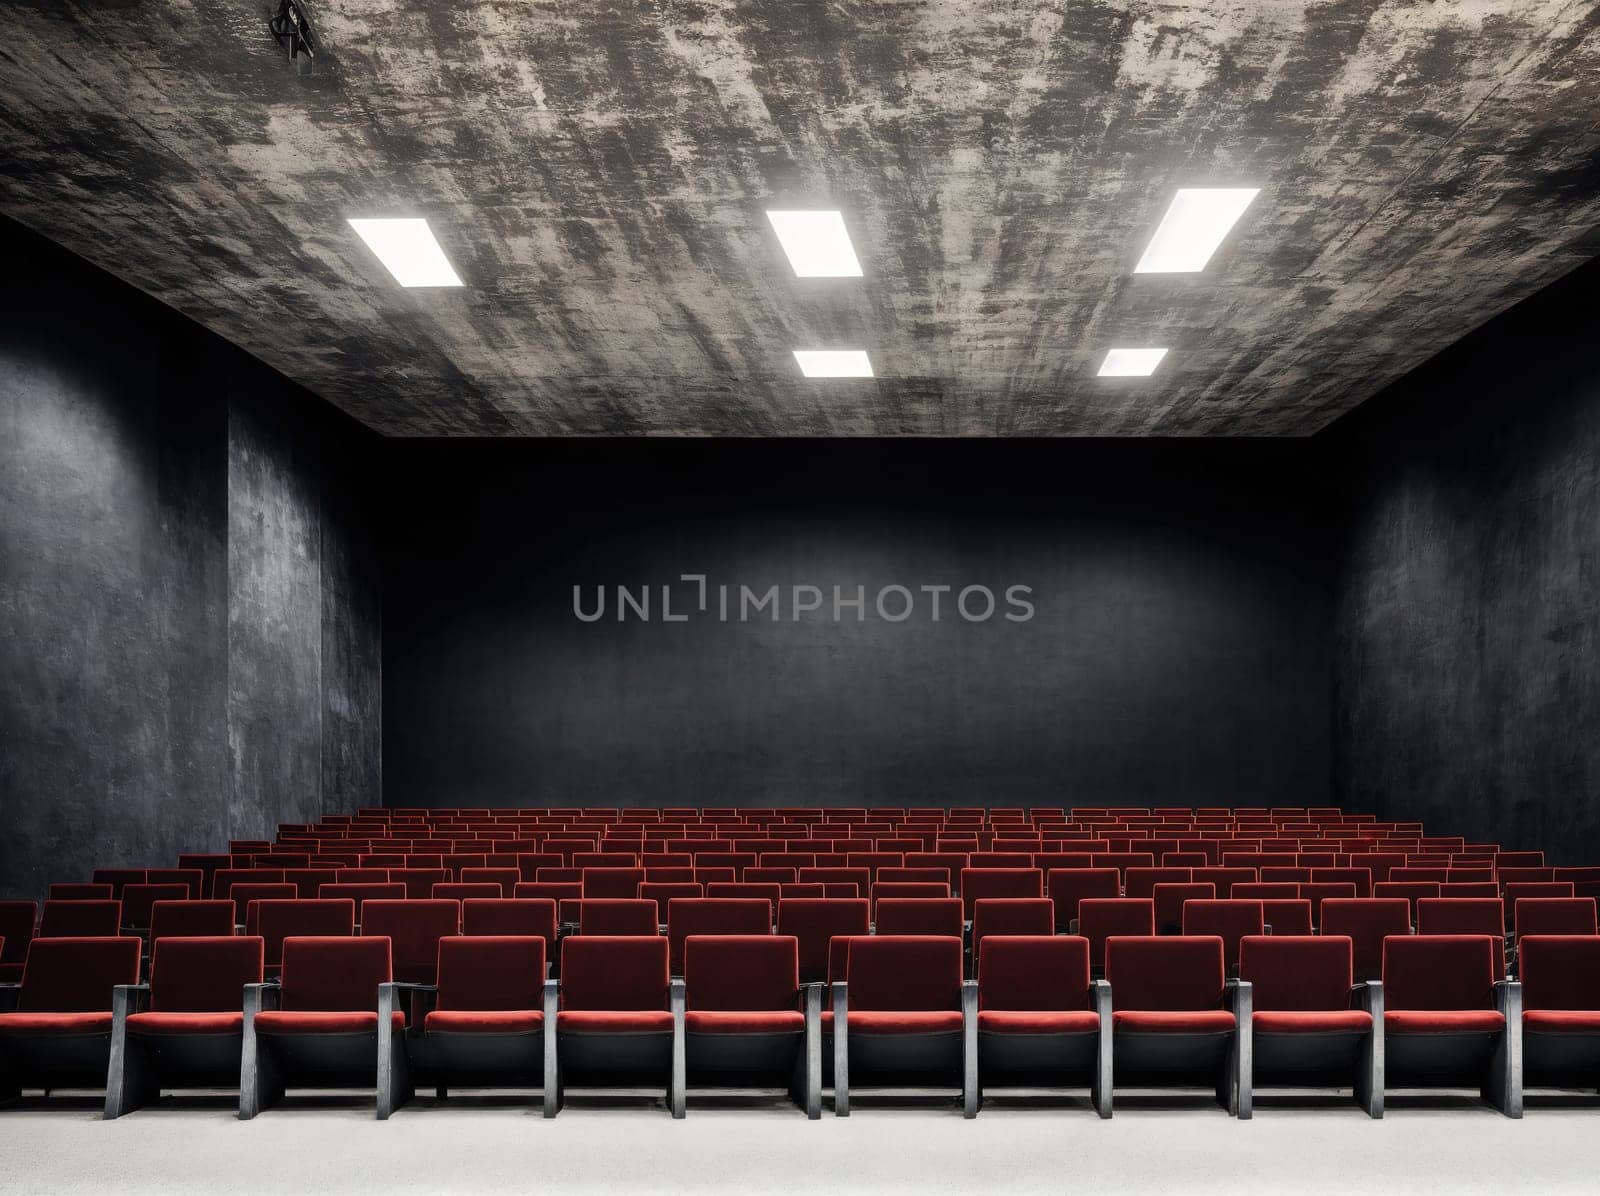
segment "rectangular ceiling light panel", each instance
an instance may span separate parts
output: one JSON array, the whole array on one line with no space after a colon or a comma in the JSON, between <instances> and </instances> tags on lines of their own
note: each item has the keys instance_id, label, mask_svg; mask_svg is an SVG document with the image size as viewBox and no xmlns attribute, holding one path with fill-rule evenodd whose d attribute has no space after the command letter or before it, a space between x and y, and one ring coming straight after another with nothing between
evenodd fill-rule
<instances>
[{"instance_id":1,"label":"rectangular ceiling light panel","mask_svg":"<svg viewBox=\"0 0 1600 1196\"><path fill-rule=\"evenodd\" d=\"M1237 188L1179 189L1135 269L1135 274L1200 272L1212 255L1258 193L1259 189Z\"/></svg>"},{"instance_id":2,"label":"rectangular ceiling light panel","mask_svg":"<svg viewBox=\"0 0 1600 1196\"><path fill-rule=\"evenodd\" d=\"M780 210L766 213L797 276L803 278L860 277L862 272L840 212L836 210Z\"/></svg>"},{"instance_id":3,"label":"rectangular ceiling light panel","mask_svg":"<svg viewBox=\"0 0 1600 1196\"><path fill-rule=\"evenodd\" d=\"M1100 377L1146 377L1153 373L1167 352L1167 348L1114 348L1109 350L1099 370Z\"/></svg>"},{"instance_id":4,"label":"rectangular ceiling light panel","mask_svg":"<svg viewBox=\"0 0 1600 1196\"><path fill-rule=\"evenodd\" d=\"M374 253L402 287L460 287L462 283L433 235L425 218L377 218L373 219L349 219L348 223Z\"/></svg>"},{"instance_id":5,"label":"rectangular ceiling light panel","mask_svg":"<svg viewBox=\"0 0 1600 1196\"><path fill-rule=\"evenodd\" d=\"M873 371L867 353L861 350L794 350L794 356L804 376L808 378L839 378L872 377Z\"/></svg>"}]
</instances>

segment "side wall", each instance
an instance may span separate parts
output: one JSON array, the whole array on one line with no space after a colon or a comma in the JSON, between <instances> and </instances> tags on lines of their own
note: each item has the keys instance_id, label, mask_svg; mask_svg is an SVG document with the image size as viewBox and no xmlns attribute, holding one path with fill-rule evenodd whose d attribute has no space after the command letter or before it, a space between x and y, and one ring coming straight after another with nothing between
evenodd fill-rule
<instances>
[{"instance_id":1,"label":"side wall","mask_svg":"<svg viewBox=\"0 0 1600 1196\"><path fill-rule=\"evenodd\" d=\"M579 804L1325 803L1328 797L1330 549L1306 442L726 441L388 442L384 627L385 790L390 805ZM1031 586L1034 618L967 622L952 609L957 591L985 587ZM873 608L879 589L896 583L917 594L916 613L898 623ZM671 584L674 615L699 605L698 586L682 574L706 574L711 608L678 623L663 620L660 586ZM617 618L616 586L650 587L651 619ZM781 609L738 618L740 587L780 589ZM605 618L586 623L574 615L573 587L591 614L602 585L608 594ZM793 586L820 589L821 608L794 613ZM925 585L953 586L935 623ZM847 602L865 589L867 608L833 610L834 586ZM731 618L718 617L722 584L732 587Z\"/></svg>"},{"instance_id":2,"label":"side wall","mask_svg":"<svg viewBox=\"0 0 1600 1196\"><path fill-rule=\"evenodd\" d=\"M0 853L0 895L37 896L50 879L84 878L95 865L171 864L180 850L225 849L226 838L265 835L279 822L381 801L380 610L377 553L368 529L366 463L377 439L243 353L15 224L0 219L0 255L8 264L0 301Z\"/></svg>"},{"instance_id":3,"label":"side wall","mask_svg":"<svg viewBox=\"0 0 1600 1196\"><path fill-rule=\"evenodd\" d=\"M1486 326L1347 418L1321 438L1350 490L1335 617L1334 796L1351 807L1458 829L1473 838L1546 849L1558 863L1600 862L1600 362L1595 355L1594 313L1600 297L1599 264L1585 267Z\"/></svg>"}]
</instances>

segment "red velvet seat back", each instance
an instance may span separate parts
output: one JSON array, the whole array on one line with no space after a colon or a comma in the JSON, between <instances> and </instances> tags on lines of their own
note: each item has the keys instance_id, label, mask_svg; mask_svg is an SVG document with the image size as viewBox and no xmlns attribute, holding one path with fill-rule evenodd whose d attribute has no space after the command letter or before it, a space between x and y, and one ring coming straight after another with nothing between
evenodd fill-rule
<instances>
[{"instance_id":1,"label":"red velvet seat back","mask_svg":"<svg viewBox=\"0 0 1600 1196\"><path fill-rule=\"evenodd\" d=\"M165 937L215 937L228 936L234 933L235 906L231 900L183 900L157 902L152 909L150 937L153 942Z\"/></svg>"},{"instance_id":2,"label":"red velvet seat back","mask_svg":"<svg viewBox=\"0 0 1600 1196\"><path fill-rule=\"evenodd\" d=\"M33 938L37 913L37 904L31 900L0 900L0 936L4 941L4 947L0 949L0 964L20 966L26 958L29 946Z\"/></svg>"},{"instance_id":3,"label":"red velvet seat back","mask_svg":"<svg viewBox=\"0 0 1600 1196\"><path fill-rule=\"evenodd\" d=\"M156 940L151 965L151 1010L162 1012L216 1012L242 1010L243 986L263 980L265 941L259 936L229 936L221 937L184 937Z\"/></svg>"},{"instance_id":4,"label":"red velvet seat back","mask_svg":"<svg viewBox=\"0 0 1600 1196\"><path fill-rule=\"evenodd\" d=\"M1345 1010L1351 1007L1353 944L1347 936L1248 936L1240 942L1240 978L1252 982L1254 1009L1263 1010L1310 1011Z\"/></svg>"},{"instance_id":5,"label":"red velvet seat back","mask_svg":"<svg viewBox=\"0 0 1600 1196\"><path fill-rule=\"evenodd\" d=\"M805 982L824 980L829 976L829 945L832 937L866 934L870 923L870 907L866 897L824 899L784 899L780 901L777 919L777 934L794 936L798 944L800 975Z\"/></svg>"},{"instance_id":6,"label":"red velvet seat back","mask_svg":"<svg viewBox=\"0 0 1600 1196\"><path fill-rule=\"evenodd\" d=\"M1124 884L1124 895L1131 897L1154 897L1154 889L1157 884L1191 884L1191 869L1186 867L1130 867L1125 871Z\"/></svg>"},{"instance_id":7,"label":"red velvet seat back","mask_svg":"<svg viewBox=\"0 0 1600 1196\"><path fill-rule=\"evenodd\" d=\"M230 896L234 903L236 920L244 925L246 934L259 934L259 913L261 902L269 900L294 900L298 895L297 886L287 882L266 884L236 884L230 891Z\"/></svg>"},{"instance_id":8,"label":"red velvet seat back","mask_svg":"<svg viewBox=\"0 0 1600 1196\"><path fill-rule=\"evenodd\" d=\"M499 896L511 897L516 885L520 880L519 870L515 867L468 867L460 870L458 880L461 884L494 884L500 889ZM391 873L391 880L397 879Z\"/></svg>"},{"instance_id":9,"label":"red velvet seat back","mask_svg":"<svg viewBox=\"0 0 1600 1196\"><path fill-rule=\"evenodd\" d=\"M959 936L963 930L962 902L960 898L948 897L881 898L876 904L876 929L879 934L927 936Z\"/></svg>"},{"instance_id":10,"label":"red velvet seat back","mask_svg":"<svg viewBox=\"0 0 1600 1196\"><path fill-rule=\"evenodd\" d=\"M1075 1010L1087 1008L1090 986L1089 943L1083 936L1020 936L999 935L986 937L979 948L978 972L980 1009L992 1010L1029 1011Z\"/></svg>"},{"instance_id":11,"label":"red velvet seat back","mask_svg":"<svg viewBox=\"0 0 1600 1196\"><path fill-rule=\"evenodd\" d=\"M541 936L448 936L438 939L438 1010L530 1010L542 1008L542 990L546 967L546 940Z\"/></svg>"},{"instance_id":12,"label":"red velvet seat back","mask_svg":"<svg viewBox=\"0 0 1600 1196\"><path fill-rule=\"evenodd\" d=\"M1215 885L1205 882L1162 883L1155 886L1151 894L1158 932L1169 933L1169 928L1181 928L1184 907L1188 901L1216 899Z\"/></svg>"},{"instance_id":13,"label":"red velvet seat back","mask_svg":"<svg viewBox=\"0 0 1600 1196\"><path fill-rule=\"evenodd\" d=\"M1421 898L1417 903L1417 932L1423 935L1450 934L1478 934L1504 936L1504 904L1498 897L1461 898L1451 897Z\"/></svg>"},{"instance_id":14,"label":"red velvet seat back","mask_svg":"<svg viewBox=\"0 0 1600 1196\"><path fill-rule=\"evenodd\" d=\"M657 932L658 907L654 901L635 898L596 898L585 895L580 905L580 935L649 935Z\"/></svg>"},{"instance_id":15,"label":"red velvet seat back","mask_svg":"<svg viewBox=\"0 0 1600 1196\"><path fill-rule=\"evenodd\" d=\"M1573 897L1569 898L1520 898L1513 904L1513 927L1518 935L1593 935L1597 933L1597 903L1594 897Z\"/></svg>"},{"instance_id":16,"label":"red velvet seat back","mask_svg":"<svg viewBox=\"0 0 1600 1196\"><path fill-rule=\"evenodd\" d=\"M363 936L387 936L391 941L394 979L431 984L436 978L439 938L459 934L460 904L452 900L404 900L375 899L366 901L360 919Z\"/></svg>"},{"instance_id":17,"label":"red velvet seat back","mask_svg":"<svg viewBox=\"0 0 1600 1196\"><path fill-rule=\"evenodd\" d=\"M265 943L265 965L275 967L281 963L283 942L291 936L352 936L355 932L355 902L346 899L284 899L259 901L252 904L254 928Z\"/></svg>"},{"instance_id":18,"label":"red velvet seat back","mask_svg":"<svg viewBox=\"0 0 1600 1196\"><path fill-rule=\"evenodd\" d=\"M684 971L688 1009L747 1011L796 1010L799 990L798 943L793 936L761 934L747 935L689 936L684 947Z\"/></svg>"},{"instance_id":19,"label":"red velvet seat back","mask_svg":"<svg viewBox=\"0 0 1600 1196\"><path fill-rule=\"evenodd\" d=\"M469 936L523 936L536 935L545 940L547 957L553 948L557 934L557 910L555 901L545 898L473 898L462 901L462 934Z\"/></svg>"},{"instance_id":20,"label":"red velvet seat back","mask_svg":"<svg viewBox=\"0 0 1600 1196\"><path fill-rule=\"evenodd\" d=\"M981 898L1001 897L1036 898L1043 896L1043 874L1034 868L968 868L961 870L960 889L964 918L969 919L973 916L974 902Z\"/></svg>"},{"instance_id":21,"label":"red velvet seat back","mask_svg":"<svg viewBox=\"0 0 1600 1196\"><path fill-rule=\"evenodd\" d=\"M1091 966L1104 966L1106 941L1113 936L1144 935L1155 936L1154 902L1151 898L1133 899L1121 898L1109 899L1085 898L1079 906L1079 933L1088 940L1090 946Z\"/></svg>"},{"instance_id":22,"label":"red velvet seat back","mask_svg":"<svg viewBox=\"0 0 1600 1196\"><path fill-rule=\"evenodd\" d=\"M1054 903L1058 929L1065 930L1079 917L1079 904L1085 898L1115 898L1120 896L1120 875L1115 868L1083 868L1052 868L1047 874L1047 893Z\"/></svg>"},{"instance_id":23,"label":"red velvet seat back","mask_svg":"<svg viewBox=\"0 0 1600 1196\"><path fill-rule=\"evenodd\" d=\"M1313 931L1310 900L1298 898L1263 899L1263 911L1266 922L1273 934L1290 935L1310 935Z\"/></svg>"},{"instance_id":24,"label":"red velvet seat back","mask_svg":"<svg viewBox=\"0 0 1600 1196\"><path fill-rule=\"evenodd\" d=\"M450 872L442 867L432 868L414 866L401 869L392 869L389 873L389 883L401 883L405 889L405 897L412 899L427 899L433 897L434 885L450 883ZM337 883L333 874L327 878L329 883Z\"/></svg>"},{"instance_id":25,"label":"red velvet seat back","mask_svg":"<svg viewBox=\"0 0 1600 1196\"><path fill-rule=\"evenodd\" d=\"M572 1010L624 1011L666 1009L669 983L669 944L665 938L640 936L574 936L563 940L561 966L562 1009Z\"/></svg>"},{"instance_id":26,"label":"red velvet seat back","mask_svg":"<svg viewBox=\"0 0 1600 1196\"><path fill-rule=\"evenodd\" d=\"M1221 1007L1226 979L1221 938L1213 936L1151 938L1117 936L1106 942L1106 978L1111 983L1114 1008L1121 1010L1209 1010Z\"/></svg>"},{"instance_id":27,"label":"red velvet seat back","mask_svg":"<svg viewBox=\"0 0 1600 1196\"><path fill-rule=\"evenodd\" d=\"M991 935L1050 935L1054 929L1054 908L1050 898L982 898L975 903L972 932L973 950Z\"/></svg>"},{"instance_id":28,"label":"red velvet seat back","mask_svg":"<svg viewBox=\"0 0 1600 1196\"><path fill-rule=\"evenodd\" d=\"M45 900L37 935L41 938L66 938L115 937L119 934L121 917L121 902L116 900L97 900L67 901Z\"/></svg>"},{"instance_id":29,"label":"red velvet seat back","mask_svg":"<svg viewBox=\"0 0 1600 1196\"><path fill-rule=\"evenodd\" d=\"M1489 936L1451 935L1392 936L1384 940L1383 980L1386 1010L1458 1010L1491 1008L1494 973L1492 954L1495 943Z\"/></svg>"},{"instance_id":30,"label":"red velvet seat back","mask_svg":"<svg viewBox=\"0 0 1600 1196\"><path fill-rule=\"evenodd\" d=\"M1263 934L1265 922L1263 902L1238 899L1187 900L1183 907L1181 927L1183 935L1217 936L1223 940L1226 967L1237 967L1240 942L1245 936Z\"/></svg>"},{"instance_id":31,"label":"red velvet seat back","mask_svg":"<svg viewBox=\"0 0 1600 1196\"><path fill-rule=\"evenodd\" d=\"M637 898L640 885L645 881L645 869L638 867L585 867L582 872L581 882L584 887L584 898Z\"/></svg>"},{"instance_id":32,"label":"red velvet seat back","mask_svg":"<svg viewBox=\"0 0 1600 1196\"><path fill-rule=\"evenodd\" d=\"M392 979L391 941L385 936L356 937L290 937L284 941L281 980L281 1007L287 1011L377 1011L377 987Z\"/></svg>"},{"instance_id":33,"label":"red velvet seat back","mask_svg":"<svg viewBox=\"0 0 1600 1196\"><path fill-rule=\"evenodd\" d=\"M134 937L103 936L74 938L35 938L28 949L18 1001L19 1012L107 1012L112 1006L113 987L138 983L141 941Z\"/></svg>"},{"instance_id":34,"label":"red velvet seat back","mask_svg":"<svg viewBox=\"0 0 1600 1196\"><path fill-rule=\"evenodd\" d=\"M851 1010L900 1011L944 1011L960 1009L962 974L962 942L959 937L878 935L852 938L847 963L848 1002Z\"/></svg>"},{"instance_id":35,"label":"red velvet seat back","mask_svg":"<svg viewBox=\"0 0 1600 1196\"><path fill-rule=\"evenodd\" d=\"M1352 866L1344 867L1325 867L1313 868L1311 877L1312 883L1351 883L1356 890L1351 896L1362 897L1370 897L1373 878L1370 869Z\"/></svg>"},{"instance_id":36,"label":"red velvet seat back","mask_svg":"<svg viewBox=\"0 0 1600 1196\"><path fill-rule=\"evenodd\" d=\"M1324 935L1345 935L1352 939L1354 947L1354 974L1359 978L1376 978L1381 976L1383 964L1383 940L1390 935L1411 935L1410 904L1405 898L1365 898L1345 899L1331 898L1323 902L1321 930Z\"/></svg>"},{"instance_id":37,"label":"red velvet seat back","mask_svg":"<svg viewBox=\"0 0 1600 1196\"><path fill-rule=\"evenodd\" d=\"M1600 935L1531 935L1520 939L1518 945L1524 1009L1529 1010L1600 1010Z\"/></svg>"},{"instance_id":38,"label":"red velvet seat back","mask_svg":"<svg viewBox=\"0 0 1600 1196\"><path fill-rule=\"evenodd\" d=\"M682 967L685 940L691 935L758 935L770 933L772 924L771 904L763 898L739 898L707 897L703 898L675 898L668 901L668 934L671 964L676 968Z\"/></svg>"}]
</instances>

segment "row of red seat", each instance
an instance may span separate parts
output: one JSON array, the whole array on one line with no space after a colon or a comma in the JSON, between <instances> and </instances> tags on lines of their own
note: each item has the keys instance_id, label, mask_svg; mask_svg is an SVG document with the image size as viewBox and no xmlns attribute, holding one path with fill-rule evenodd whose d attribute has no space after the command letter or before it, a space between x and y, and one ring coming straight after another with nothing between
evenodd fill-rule
<instances>
[{"instance_id":1,"label":"row of red seat","mask_svg":"<svg viewBox=\"0 0 1600 1196\"><path fill-rule=\"evenodd\" d=\"M1600 1083L1600 936L1529 936L1522 941L1523 981L1495 980L1493 936L1392 936L1383 943L1382 982L1356 983L1348 937L1246 936L1240 943L1239 977L1229 980L1219 936L1114 937L1106 944L1104 979L1093 978L1089 940L1074 935L985 938L974 981L963 981L961 939L951 936L849 936L829 1001L801 980L799 940L789 935L688 936L683 980L672 979L667 941L657 937L571 937L562 944L560 980L545 980L547 939L537 936L440 937L432 983L396 981L390 937L291 937L284 942L280 981L265 983L265 940L259 936L157 940L150 984L138 985L138 939L41 939L32 944L16 1011L0 1013L0 1088L106 1086L108 1118L133 1110L165 1089L239 1085L241 1117L253 1117L293 1087L375 1086L381 1118L409 1098L416 1084L541 1087L547 1117L559 1111L565 1087L655 1078L675 1116L684 1115L689 1086L747 1085L755 1075L788 1088L813 1118L830 1084L839 1116L862 1083L947 1083L960 1089L968 1116L977 1114L983 1085L1087 1087L1103 1117L1117 1085L1205 1084L1240 1117L1250 1116L1255 1088L1316 1080L1351 1086L1370 1115L1381 1116L1386 1087L1476 1086L1508 1116L1521 1116L1523 1085Z\"/></svg>"}]
</instances>

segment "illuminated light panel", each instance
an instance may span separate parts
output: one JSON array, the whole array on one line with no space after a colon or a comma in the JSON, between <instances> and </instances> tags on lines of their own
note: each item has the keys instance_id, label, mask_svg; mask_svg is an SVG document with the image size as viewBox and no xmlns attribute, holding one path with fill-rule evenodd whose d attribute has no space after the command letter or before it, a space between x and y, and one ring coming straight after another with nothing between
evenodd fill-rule
<instances>
[{"instance_id":1,"label":"illuminated light panel","mask_svg":"<svg viewBox=\"0 0 1600 1196\"><path fill-rule=\"evenodd\" d=\"M863 350L794 350L793 354L804 376L808 378L844 378L873 377L873 370L867 353Z\"/></svg>"},{"instance_id":2,"label":"illuminated light panel","mask_svg":"<svg viewBox=\"0 0 1600 1196\"><path fill-rule=\"evenodd\" d=\"M1248 188L1178 189L1135 270L1136 274L1197 272L1202 271L1217 248L1260 191Z\"/></svg>"},{"instance_id":3,"label":"illuminated light panel","mask_svg":"<svg viewBox=\"0 0 1600 1196\"><path fill-rule=\"evenodd\" d=\"M386 218L352 219L347 222L402 287L460 287L462 283L435 238L425 218Z\"/></svg>"},{"instance_id":4,"label":"illuminated light panel","mask_svg":"<svg viewBox=\"0 0 1600 1196\"><path fill-rule=\"evenodd\" d=\"M779 210L766 213L796 275L803 278L860 277L862 272L840 212L836 210Z\"/></svg>"},{"instance_id":5,"label":"illuminated light panel","mask_svg":"<svg viewBox=\"0 0 1600 1196\"><path fill-rule=\"evenodd\" d=\"M1112 348L1108 352L1098 372L1099 377L1147 377L1153 373L1168 351L1166 348Z\"/></svg>"}]
</instances>

